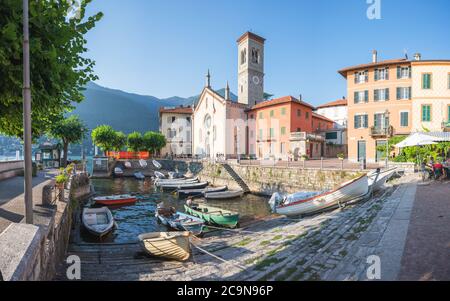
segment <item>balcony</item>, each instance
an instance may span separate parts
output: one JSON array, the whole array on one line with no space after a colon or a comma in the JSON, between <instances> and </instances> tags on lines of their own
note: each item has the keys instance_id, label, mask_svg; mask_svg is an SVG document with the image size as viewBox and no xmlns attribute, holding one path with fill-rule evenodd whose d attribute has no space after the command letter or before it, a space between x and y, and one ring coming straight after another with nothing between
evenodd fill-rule
<instances>
[{"instance_id":1,"label":"balcony","mask_svg":"<svg viewBox=\"0 0 450 301\"><path fill-rule=\"evenodd\" d=\"M370 136L374 138L384 138L393 136L394 132L394 130L393 126L390 126L386 128L384 127L374 127L374 126L370 128Z\"/></svg>"}]
</instances>

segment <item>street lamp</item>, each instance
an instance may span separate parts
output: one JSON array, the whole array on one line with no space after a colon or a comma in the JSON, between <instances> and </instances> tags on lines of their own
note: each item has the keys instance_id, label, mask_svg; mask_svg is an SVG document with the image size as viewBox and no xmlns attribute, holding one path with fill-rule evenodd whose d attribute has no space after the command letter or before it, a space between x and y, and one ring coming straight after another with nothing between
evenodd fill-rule
<instances>
[{"instance_id":1,"label":"street lamp","mask_svg":"<svg viewBox=\"0 0 450 301\"><path fill-rule=\"evenodd\" d=\"M386 144L386 154L385 163L385 167L388 168L389 154L389 116L390 114L388 110L386 108L385 114L384 112L385 124Z\"/></svg>"},{"instance_id":2,"label":"street lamp","mask_svg":"<svg viewBox=\"0 0 450 301\"><path fill-rule=\"evenodd\" d=\"M26 224L33 224L33 213L32 190L32 158L31 149L32 145L31 132L31 99L30 76L30 58L29 31L28 0L23 0L23 75L23 124L24 130L23 134L24 148L24 188L25 210Z\"/></svg>"}]
</instances>

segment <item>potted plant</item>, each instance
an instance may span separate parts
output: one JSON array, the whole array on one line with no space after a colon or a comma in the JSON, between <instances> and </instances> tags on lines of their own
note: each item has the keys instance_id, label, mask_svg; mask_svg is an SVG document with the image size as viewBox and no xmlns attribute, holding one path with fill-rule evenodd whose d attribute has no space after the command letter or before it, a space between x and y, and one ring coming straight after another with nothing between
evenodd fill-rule
<instances>
[{"instance_id":1,"label":"potted plant","mask_svg":"<svg viewBox=\"0 0 450 301\"><path fill-rule=\"evenodd\" d=\"M56 176L55 180L56 182L56 187L61 190L63 190L65 186L65 184L68 180L68 176L63 172Z\"/></svg>"},{"instance_id":2,"label":"potted plant","mask_svg":"<svg viewBox=\"0 0 450 301\"><path fill-rule=\"evenodd\" d=\"M301 157L301 160L304 161L308 160L309 157L305 154L304 153Z\"/></svg>"},{"instance_id":3,"label":"potted plant","mask_svg":"<svg viewBox=\"0 0 450 301\"><path fill-rule=\"evenodd\" d=\"M337 156L338 159L342 161L343 160L345 159L345 154L343 153L338 153Z\"/></svg>"}]
</instances>

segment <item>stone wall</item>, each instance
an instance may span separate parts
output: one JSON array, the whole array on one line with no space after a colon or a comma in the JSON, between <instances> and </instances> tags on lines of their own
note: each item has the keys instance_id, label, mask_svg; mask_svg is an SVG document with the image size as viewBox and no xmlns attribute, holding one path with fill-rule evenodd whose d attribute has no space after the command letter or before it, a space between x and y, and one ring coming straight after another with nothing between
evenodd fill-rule
<instances>
[{"instance_id":1,"label":"stone wall","mask_svg":"<svg viewBox=\"0 0 450 301\"><path fill-rule=\"evenodd\" d=\"M314 191L330 189L335 187L346 181L354 178L362 173L359 171L350 171L309 169L278 167L264 167L258 166L234 165L230 165L233 169L249 187L252 193L270 195L275 192L292 193L300 191ZM221 164L216 164L204 163L203 168L198 174L201 180L205 180L216 186L226 185L231 189L239 189L240 187L228 173Z\"/></svg>"},{"instance_id":2,"label":"stone wall","mask_svg":"<svg viewBox=\"0 0 450 301\"><path fill-rule=\"evenodd\" d=\"M4 162L0 162L0 180L2 180L17 176L23 174L23 171L24 161L8 161Z\"/></svg>"},{"instance_id":3,"label":"stone wall","mask_svg":"<svg viewBox=\"0 0 450 301\"><path fill-rule=\"evenodd\" d=\"M48 183L39 186L40 191L33 191L34 194L42 196L42 203L47 203L47 205L39 204L35 204L35 225L28 225L21 223L12 223L4 232L0 234L0 250L3 254L0 258L0 266L4 279L13 281L22 280L52 280L55 275L57 266L64 258L69 240L72 223L72 212L76 209L81 198L86 197L90 194L90 186L89 179L86 174L78 174L72 178L69 189L64 192L64 201L57 201L52 205L48 205L52 201L45 200L49 195L48 191L43 187L48 187Z\"/></svg>"}]
</instances>

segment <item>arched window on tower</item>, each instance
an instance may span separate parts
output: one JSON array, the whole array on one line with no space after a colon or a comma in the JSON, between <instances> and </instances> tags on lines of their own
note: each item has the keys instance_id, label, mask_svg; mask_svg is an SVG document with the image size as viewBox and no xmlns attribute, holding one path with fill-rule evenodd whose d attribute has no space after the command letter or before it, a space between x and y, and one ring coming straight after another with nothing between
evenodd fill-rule
<instances>
[{"instance_id":1,"label":"arched window on tower","mask_svg":"<svg viewBox=\"0 0 450 301\"><path fill-rule=\"evenodd\" d=\"M241 52L241 56L240 61L241 61L241 65L246 63L247 52L245 47Z\"/></svg>"},{"instance_id":2,"label":"arched window on tower","mask_svg":"<svg viewBox=\"0 0 450 301\"><path fill-rule=\"evenodd\" d=\"M255 48L252 48L252 53L251 51L252 59L252 63L259 64L259 50Z\"/></svg>"}]
</instances>

